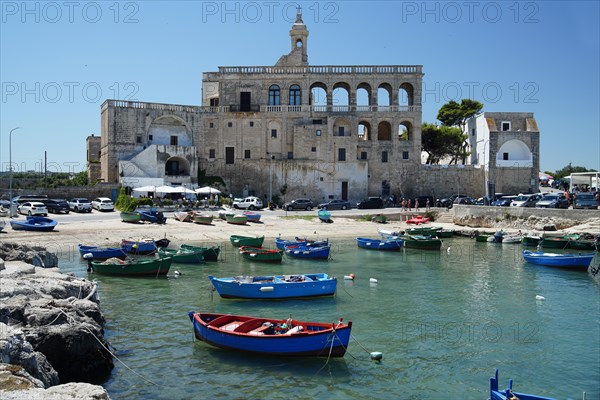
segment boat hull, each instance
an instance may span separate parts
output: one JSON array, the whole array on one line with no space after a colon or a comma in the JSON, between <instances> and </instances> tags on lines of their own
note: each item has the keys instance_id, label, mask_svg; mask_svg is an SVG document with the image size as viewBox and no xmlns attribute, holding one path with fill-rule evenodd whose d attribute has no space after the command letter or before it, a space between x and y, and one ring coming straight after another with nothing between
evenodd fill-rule
<instances>
[{"instance_id":1,"label":"boat hull","mask_svg":"<svg viewBox=\"0 0 600 400\"><path fill-rule=\"evenodd\" d=\"M264 236L258 237L252 237L236 235L231 235L230 240L231 244L237 247L245 246L258 247L262 247L264 240Z\"/></svg>"},{"instance_id":2,"label":"boat hull","mask_svg":"<svg viewBox=\"0 0 600 400\"><path fill-rule=\"evenodd\" d=\"M193 222L198 224L205 225L211 225L214 217L210 215L194 215L193 218Z\"/></svg>"},{"instance_id":3,"label":"boat hull","mask_svg":"<svg viewBox=\"0 0 600 400\"><path fill-rule=\"evenodd\" d=\"M333 329L333 324L317 323L294 321L294 326L304 326L304 330L298 333L256 335L232 331L226 331L220 323L222 321L234 326L239 322L237 329L242 328L241 324L257 324L270 323L274 325L284 323L286 320L280 320L217 314L194 313L190 311L188 315L193 324L196 337L209 344L220 348L272 356L304 356L343 357L348 346L352 324L340 325Z\"/></svg>"},{"instance_id":4,"label":"boat hull","mask_svg":"<svg viewBox=\"0 0 600 400\"><path fill-rule=\"evenodd\" d=\"M163 257L163 258L144 260L139 260L129 263L115 263L105 264L101 262L94 261L90 262L92 271L95 273L102 275L125 276L159 276L166 275L170 268L172 261L172 257Z\"/></svg>"},{"instance_id":5,"label":"boat hull","mask_svg":"<svg viewBox=\"0 0 600 400\"><path fill-rule=\"evenodd\" d=\"M122 259L126 258L126 254L124 252L121 248L113 248L93 246L88 246L79 244L78 246L81 257L82 257L86 254L92 254L92 260L106 260L110 258L117 258Z\"/></svg>"},{"instance_id":6,"label":"boat hull","mask_svg":"<svg viewBox=\"0 0 600 400\"><path fill-rule=\"evenodd\" d=\"M335 295L337 279L330 277L327 274L321 273L319 274L310 274L290 276L273 276L251 277L221 278L216 278L209 275L209 279L220 296L224 298L268 299L304 298L309 297L318 297ZM299 281L294 281L294 277L301 277L305 280Z\"/></svg>"},{"instance_id":7,"label":"boat hull","mask_svg":"<svg viewBox=\"0 0 600 400\"><path fill-rule=\"evenodd\" d=\"M240 225L246 225L248 221L248 218L244 215L232 215L234 216L227 215L226 218L226 222L231 224Z\"/></svg>"},{"instance_id":8,"label":"boat hull","mask_svg":"<svg viewBox=\"0 0 600 400\"><path fill-rule=\"evenodd\" d=\"M133 241L123 240L121 243L121 248L125 253L142 255L146 255L154 253L158 249L154 241L141 241L137 242Z\"/></svg>"},{"instance_id":9,"label":"boat hull","mask_svg":"<svg viewBox=\"0 0 600 400\"><path fill-rule=\"evenodd\" d=\"M283 256L283 251L278 249L276 250L264 249L256 247L246 246L240 246L240 254L246 259L251 261L271 263L281 263Z\"/></svg>"},{"instance_id":10,"label":"boat hull","mask_svg":"<svg viewBox=\"0 0 600 400\"><path fill-rule=\"evenodd\" d=\"M136 223L141 221L141 215L136 212L121 212L120 215L122 222Z\"/></svg>"},{"instance_id":11,"label":"boat hull","mask_svg":"<svg viewBox=\"0 0 600 400\"><path fill-rule=\"evenodd\" d=\"M331 246L329 245L317 247L313 246L307 246L303 244L296 244L292 245L285 246L285 254L290 257L297 258L326 260L329 259L330 255Z\"/></svg>"},{"instance_id":12,"label":"boat hull","mask_svg":"<svg viewBox=\"0 0 600 400\"><path fill-rule=\"evenodd\" d=\"M442 240L437 238L433 238L416 236L401 236L400 238L404 240L404 246L407 248L417 249L424 250L440 250L442 245Z\"/></svg>"},{"instance_id":13,"label":"boat hull","mask_svg":"<svg viewBox=\"0 0 600 400\"><path fill-rule=\"evenodd\" d=\"M357 245L361 248L373 250L388 251L396 251L401 249L404 241L400 239L394 240L395 239L383 240L369 238L356 238Z\"/></svg>"},{"instance_id":14,"label":"boat hull","mask_svg":"<svg viewBox=\"0 0 600 400\"><path fill-rule=\"evenodd\" d=\"M170 249L158 248L158 254L164 257L172 257L174 263L189 264L199 264L204 262L203 250L180 249L178 250L174 249Z\"/></svg>"},{"instance_id":15,"label":"boat hull","mask_svg":"<svg viewBox=\"0 0 600 400\"><path fill-rule=\"evenodd\" d=\"M10 222L11 228L14 230L21 230L43 232L49 232L53 230L58 224L55 220L48 218L44 217L32 216L26 216L26 219L23 221L15 219L11 219Z\"/></svg>"},{"instance_id":16,"label":"boat hull","mask_svg":"<svg viewBox=\"0 0 600 400\"><path fill-rule=\"evenodd\" d=\"M187 244L181 244L180 247L182 249L201 250L205 261L217 261L220 253L220 247L216 246L211 247L207 247L195 246Z\"/></svg>"},{"instance_id":17,"label":"boat hull","mask_svg":"<svg viewBox=\"0 0 600 400\"><path fill-rule=\"evenodd\" d=\"M571 268L588 268L595 254L596 253L582 254L561 254L555 253L533 252L525 250L522 254L525 261L534 264L547 266Z\"/></svg>"}]
</instances>

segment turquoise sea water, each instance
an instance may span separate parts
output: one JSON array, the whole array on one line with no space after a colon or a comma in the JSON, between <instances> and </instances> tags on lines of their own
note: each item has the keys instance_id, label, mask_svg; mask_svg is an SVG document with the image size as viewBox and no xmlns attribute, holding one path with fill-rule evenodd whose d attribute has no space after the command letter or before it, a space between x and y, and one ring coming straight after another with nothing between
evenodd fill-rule
<instances>
[{"instance_id":1,"label":"turquoise sea water","mask_svg":"<svg viewBox=\"0 0 600 400\"><path fill-rule=\"evenodd\" d=\"M125 278L88 275L85 263L76 256L61 258L61 270L99 281L102 310L107 321L105 334L123 364L116 361L112 377L103 385L113 399L174 399L215 398L230 399L327 397L333 399L440 399L445 398L488 399L489 377L499 368L502 388L512 377L516 390L563 399L581 399L585 390L588 399L600 399L600 292L598 284L585 272L530 265L522 261L520 245L499 245L475 242L465 238L445 239L442 252L410 250L392 253L359 249L352 238L333 241L332 261L317 261L285 259L282 265L267 265L245 261L229 243L222 243L222 261L200 265L173 265L168 278ZM217 349L195 340L187 312L192 310L282 318L331 322L341 318L353 322L352 337L348 352L343 359L259 357ZM339 278L336 297L309 300L261 301L221 299L211 288L207 275L221 276L326 272ZM384 359L379 363L369 359L370 351L381 351ZM343 280L350 273L357 275L354 281ZM179 278L172 277L174 269L182 272ZM378 279L377 284L369 283L370 278ZM546 300L536 300L536 295L544 296Z\"/></svg>"}]
</instances>

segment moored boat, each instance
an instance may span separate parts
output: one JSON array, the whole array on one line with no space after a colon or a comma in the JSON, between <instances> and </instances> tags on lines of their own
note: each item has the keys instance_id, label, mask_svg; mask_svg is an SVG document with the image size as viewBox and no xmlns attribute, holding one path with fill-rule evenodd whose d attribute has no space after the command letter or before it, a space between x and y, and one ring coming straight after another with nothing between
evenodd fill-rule
<instances>
[{"instance_id":1,"label":"moored boat","mask_svg":"<svg viewBox=\"0 0 600 400\"><path fill-rule=\"evenodd\" d=\"M542 237L537 235L531 234L527 234L522 237L522 245L525 246L530 246L534 247L538 246L542 238Z\"/></svg>"},{"instance_id":2,"label":"moored boat","mask_svg":"<svg viewBox=\"0 0 600 400\"><path fill-rule=\"evenodd\" d=\"M437 250L441 249L442 244L442 240L438 238L434 238L430 236L416 235L402 235L398 237L404 241L404 247L409 248L427 250Z\"/></svg>"},{"instance_id":3,"label":"moored boat","mask_svg":"<svg viewBox=\"0 0 600 400\"><path fill-rule=\"evenodd\" d=\"M524 250L522 253L524 259L528 262L534 264L549 266L573 268L588 268L596 253L582 254L562 253L532 252L528 250Z\"/></svg>"},{"instance_id":4,"label":"moored boat","mask_svg":"<svg viewBox=\"0 0 600 400\"><path fill-rule=\"evenodd\" d=\"M379 230L378 228L378 232L383 239L394 238L395 238L405 233L401 230L399 228L383 229L380 228Z\"/></svg>"},{"instance_id":5,"label":"moored boat","mask_svg":"<svg viewBox=\"0 0 600 400\"><path fill-rule=\"evenodd\" d=\"M192 218L194 223L200 224L203 225L211 225L214 217L211 215L205 214L201 214L195 213Z\"/></svg>"},{"instance_id":6,"label":"moored boat","mask_svg":"<svg viewBox=\"0 0 600 400\"><path fill-rule=\"evenodd\" d=\"M195 213L187 211L184 211L180 212L176 212L173 214L174 218L175 219L181 222L191 222L194 214Z\"/></svg>"},{"instance_id":7,"label":"moored boat","mask_svg":"<svg viewBox=\"0 0 600 400\"><path fill-rule=\"evenodd\" d=\"M154 253L157 249L155 241L151 239L142 239L138 241L122 239L120 246L125 253L144 255Z\"/></svg>"},{"instance_id":8,"label":"moored boat","mask_svg":"<svg viewBox=\"0 0 600 400\"><path fill-rule=\"evenodd\" d=\"M264 236L256 237L245 236L237 235L231 235L230 240L231 244L237 247L245 246L262 247L264 240Z\"/></svg>"},{"instance_id":9,"label":"moored boat","mask_svg":"<svg viewBox=\"0 0 600 400\"><path fill-rule=\"evenodd\" d=\"M13 230L23 230L30 231L47 232L51 231L56 227L58 223L54 220L46 217L34 216L26 216L26 220L12 219L10 221L10 225Z\"/></svg>"},{"instance_id":10,"label":"moored boat","mask_svg":"<svg viewBox=\"0 0 600 400\"><path fill-rule=\"evenodd\" d=\"M138 211L139 216L140 214L141 221L143 221L153 223L162 224L166 223L167 219L162 212L151 209L152 210L144 211Z\"/></svg>"},{"instance_id":11,"label":"moored boat","mask_svg":"<svg viewBox=\"0 0 600 400\"><path fill-rule=\"evenodd\" d=\"M283 251L278 249L266 249L258 247L246 246L241 246L239 249L240 253L244 258L252 261L272 263L281 263L283 256Z\"/></svg>"},{"instance_id":12,"label":"moored boat","mask_svg":"<svg viewBox=\"0 0 600 400\"><path fill-rule=\"evenodd\" d=\"M508 386L506 389L502 390L499 389L498 371L496 368L494 377L490 378L490 385L489 400L555 400L552 398L513 391L513 383L512 379L508 381Z\"/></svg>"},{"instance_id":13,"label":"moored boat","mask_svg":"<svg viewBox=\"0 0 600 400\"><path fill-rule=\"evenodd\" d=\"M291 245L304 244L305 246L312 247L312 246L317 247L325 246L329 244L328 240L314 240L303 238L297 237L293 240L289 240L283 239L280 237L276 237L275 240L276 248L284 250L286 245Z\"/></svg>"},{"instance_id":14,"label":"moored boat","mask_svg":"<svg viewBox=\"0 0 600 400\"><path fill-rule=\"evenodd\" d=\"M236 214L234 215L226 215L226 222L231 224L240 225L246 225L248 221L248 217L242 214Z\"/></svg>"},{"instance_id":15,"label":"moored boat","mask_svg":"<svg viewBox=\"0 0 600 400\"><path fill-rule=\"evenodd\" d=\"M172 249L158 248L158 254L165 257L172 257L173 262L177 263L194 264L198 264L204 261L203 250L181 249Z\"/></svg>"},{"instance_id":16,"label":"moored boat","mask_svg":"<svg viewBox=\"0 0 600 400\"><path fill-rule=\"evenodd\" d=\"M170 268L172 261L172 257L162 257L158 258L133 260L126 260L126 261L114 258L104 261L88 261L88 271L92 271L101 275L134 276L157 276L166 275Z\"/></svg>"},{"instance_id":17,"label":"moored boat","mask_svg":"<svg viewBox=\"0 0 600 400\"><path fill-rule=\"evenodd\" d=\"M387 216L382 214L376 214L378 215L374 215L371 219L372 222L379 223L386 223L387 221Z\"/></svg>"},{"instance_id":18,"label":"moored boat","mask_svg":"<svg viewBox=\"0 0 600 400\"><path fill-rule=\"evenodd\" d=\"M403 240L398 238L396 239L391 238L384 240L369 238L358 237L356 240L358 247L366 249L386 251L392 251L401 249L404 242Z\"/></svg>"},{"instance_id":19,"label":"moored boat","mask_svg":"<svg viewBox=\"0 0 600 400\"><path fill-rule=\"evenodd\" d=\"M262 215L253 211L245 211L244 210L243 215L246 216L248 222L252 222L256 223L260 222L261 216Z\"/></svg>"},{"instance_id":20,"label":"moored boat","mask_svg":"<svg viewBox=\"0 0 600 400\"><path fill-rule=\"evenodd\" d=\"M290 257L297 258L312 259L325 260L329 259L330 255L331 245L315 246L314 245L308 246L303 243L296 243L298 244L286 245L285 248L285 254Z\"/></svg>"},{"instance_id":21,"label":"moored boat","mask_svg":"<svg viewBox=\"0 0 600 400\"><path fill-rule=\"evenodd\" d=\"M599 250L600 248L599 246L600 244L598 239L584 239L580 238L578 239L572 240L569 242L569 246L571 249L584 250Z\"/></svg>"},{"instance_id":22,"label":"moored boat","mask_svg":"<svg viewBox=\"0 0 600 400\"><path fill-rule=\"evenodd\" d=\"M336 323L307 322L289 319L275 319L223 314L189 312L188 315L193 324L196 338L216 347L265 355L288 356L304 356L343 357L348 347L352 323L344 324L341 319Z\"/></svg>"},{"instance_id":23,"label":"moored boat","mask_svg":"<svg viewBox=\"0 0 600 400\"><path fill-rule=\"evenodd\" d=\"M141 221L141 216L139 213L135 212L120 212L120 217L122 221L123 222L136 223Z\"/></svg>"},{"instance_id":24,"label":"moored boat","mask_svg":"<svg viewBox=\"0 0 600 400\"><path fill-rule=\"evenodd\" d=\"M546 236L542 237L542 239L539 244L542 248L563 249L567 249L570 245L570 241L579 239L581 235L575 234L569 234L571 235L555 236Z\"/></svg>"},{"instance_id":25,"label":"moored boat","mask_svg":"<svg viewBox=\"0 0 600 400\"><path fill-rule=\"evenodd\" d=\"M312 297L335 295L337 280L335 277L331 277L325 273L313 273L311 274L280 275L262 276L242 276L222 278L216 278L209 275L209 279L220 296L224 298L272 299Z\"/></svg>"},{"instance_id":26,"label":"moored boat","mask_svg":"<svg viewBox=\"0 0 600 400\"><path fill-rule=\"evenodd\" d=\"M442 227L436 226L416 226L418 227L407 228L405 231L406 234L415 235L425 235L436 236L436 234L440 231L442 231Z\"/></svg>"},{"instance_id":27,"label":"moored boat","mask_svg":"<svg viewBox=\"0 0 600 400\"><path fill-rule=\"evenodd\" d=\"M321 222L330 223L334 221L331 218L331 214L328 210L324 209L321 209L317 211L317 216Z\"/></svg>"},{"instance_id":28,"label":"moored boat","mask_svg":"<svg viewBox=\"0 0 600 400\"><path fill-rule=\"evenodd\" d=\"M181 244L179 249L185 249L198 250L202 251L202 256L203 254L204 261L218 261L218 257L220 253L220 247L218 246L205 247L201 246L196 246L188 244Z\"/></svg>"},{"instance_id":29,"label":"moored boat","mask_svg":"<svg viewBox=\"0 0 600 400\"><path fill-rule=\"evenodd\" d=\"M92 254L92 260L106 260L110 258L117 258L124 259L127 255L121 248L90 246L79 244L78 247L81 257L87 254Z\"/></svg>"}]
</instances>

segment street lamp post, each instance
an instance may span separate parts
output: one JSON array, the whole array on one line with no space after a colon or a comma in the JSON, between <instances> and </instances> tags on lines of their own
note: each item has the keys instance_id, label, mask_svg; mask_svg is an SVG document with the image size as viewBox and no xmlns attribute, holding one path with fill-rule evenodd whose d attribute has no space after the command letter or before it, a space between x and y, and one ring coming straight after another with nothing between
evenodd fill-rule
<instances>
[{"instance_id":1,"label":"street lamp post","mask_svg":"<svg viewBox=\"0 0 600 400\"><path fill-rule=\"evenodd\" d=\"M12 133L16 130L21 128L17 127L12 129L9 133L9 200L10 204L9 209L9 218L13 218L12 190L12 180L13 176L12 159Z\"/></svg>"},{"instance_id":2,"label":"street lamp post","mask_svg":"<svg viewBox=\"0 0 600 400\"><path fill-rule=\"evenodd\" d=\"M269 157L269 202L268 207L271 207L272 199L272 161L274 158L273 154L272 156L271 154Z\"/></svg>"}]
</instances>

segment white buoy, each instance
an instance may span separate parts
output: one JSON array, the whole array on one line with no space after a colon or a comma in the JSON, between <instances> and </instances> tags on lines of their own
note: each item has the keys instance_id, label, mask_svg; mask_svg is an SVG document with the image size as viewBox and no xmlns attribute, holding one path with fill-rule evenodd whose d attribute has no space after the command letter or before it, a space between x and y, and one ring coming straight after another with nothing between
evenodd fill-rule
<instances>
[{"instance_id":1,"label":"white buoy","mask_svg":"<svg viewBox=\"0 0 600 400\"><path fill-rule=\"evenodd\" d=\"M447 250L448 255L449 254L451 250L451 247L448 247Z\"/></svg>"},{"instance_id":2,"label":"white buoy","mask_svg":"<svg viewBox=\"0 0 600 400\"><path fill-rule=\"evenodd\" d=\"M536 295L536 300L545 300L545 297L540 295Z\"/></svg>"},{"instance_id":3,"label":"white buoy","mask_svg":"<svg viewBox=\"0 0 600 400\"><path fill-rule=\"evenodd\" d=\"M374 278L370 278L369 282L372 283L376 283L374 284L378 283L378 280Z\"/></svg>"},{"instance_id":4,"label":"white buoy","mask_svg":"<svg viewBox=\"0 0 600 400\"><path fill-rule=\"evenodd\" d=\"M383 357L383 356L382 352L371 352L370 355L372 360L380 361Z\"/></svg>"},{"instance_id":5,"label":"white buoy","mask_svg":"<svg viewBox=\"0 0 600 400\"><path fill-rule=\"evenodd\" d=\"M347 280L354 280L355 278L355 274L351 273L352 274L346 275L345 274L344 279Z\"/></svg>"}]
</instances>

